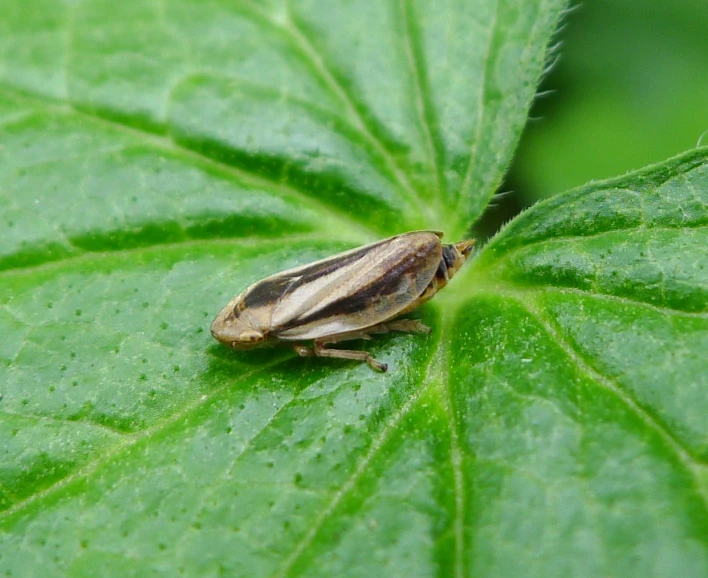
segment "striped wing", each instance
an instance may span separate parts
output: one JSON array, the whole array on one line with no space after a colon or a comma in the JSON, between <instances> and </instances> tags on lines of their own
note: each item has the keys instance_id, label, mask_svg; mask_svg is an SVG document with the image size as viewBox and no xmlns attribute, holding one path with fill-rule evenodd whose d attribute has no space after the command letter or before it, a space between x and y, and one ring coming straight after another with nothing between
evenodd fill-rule
<instances>
[{"instance_id":1,"label":"striped wing","mask_svg":"<svg viewBox=\"0 0 708 578\"><path fill-rule=\"evenodd\" d=\"M252 287L244 297L247 306L256 306L269 300L277 299L270 322L270 333L276 337L285 340L313 339L367 328L392 318L418 298L432 280L442 258L442 246L438 233L423 231L400 235L273 276Z\"/></svg>"}]
</instances>

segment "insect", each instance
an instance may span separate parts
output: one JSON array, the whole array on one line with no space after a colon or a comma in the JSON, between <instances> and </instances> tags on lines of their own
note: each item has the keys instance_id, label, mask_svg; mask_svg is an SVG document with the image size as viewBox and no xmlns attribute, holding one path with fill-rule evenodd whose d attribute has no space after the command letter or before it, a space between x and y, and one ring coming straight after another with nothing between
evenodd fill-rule
<instances>
[{"instance_id":1,"label":"insect","mask_svg":"<svg viewBox=\"0 0 708 578\"><path fill-rule=\"evenodd\" d=\"M429 333L430 329L418 320L394 318L411 311L430 299L443 288L465 262L473 247L474 240L445 245L441 241L442 233L434 231L418 231L402 234L273 275L251 285L227 304L212 322L211 333L217 340L237 350L248 349L268 343L289 343L299 355L338 358L365 361L375 370L386 371L387 365L373 358L368 352L355 350L329 349L328 345L351 339L371 339L371 335L392 331ZM302 343L312 341L311 347Z\"/></svg>"}]
</instances>

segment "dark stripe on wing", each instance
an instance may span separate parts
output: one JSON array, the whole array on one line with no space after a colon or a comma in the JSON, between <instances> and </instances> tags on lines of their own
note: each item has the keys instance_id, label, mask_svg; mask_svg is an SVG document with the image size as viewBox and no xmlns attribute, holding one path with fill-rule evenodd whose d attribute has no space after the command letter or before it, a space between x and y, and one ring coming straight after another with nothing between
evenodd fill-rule
<instances>
[{"instance_id":1,"label":"dark stripe on wing","mask_svg":"<svg viewBox=\"0 0 708 578\"><path fill-rule=\"evenodd\" d=\"M411 296L409 289L414 282L415 276L420 273L420 263L425 261L431 250L435 250L439 245L432 243L428 246L422 247L419 251L402 254L399 260L395 262L387 261L387 269L386 274L373 279L369 284L364 285L355 292L342 298L311 314L294 319L278 329L284 330L337 316L356 314L381 305L384 300L398 294L406 295L405 302L399 304L398 311L419 295ZM419 294L425 290L426 284L421 287Z\"/></svg>"},{"instance_id":2,"label":"dark stripe on wing","mask_svg":"<svg viewBox=\"0 0 708 578\"><path fill-rule=\"evenodd\" d=\"M299 287L311 282L357 260L370 251L372 247L364 247L344 257L337 255L310 265L304 266L293 271L289 274L277 274L258 283L244 296L245 307L256 307L276 303L291 287L294 279Z\"/></svg>"},{"instance_id":3,"label":"dark stripe on wing","mask_svg":"<svg viewBox=\"0 0 708 578\"><path fill-rule=\"evenodd\" d=\"M243 303L246 308L255 308L263 306L271 305L276 302L280 298L292 282L292 277L274 277L262 281L254 286L244 297Z\"/></svg>"}]
</instances>

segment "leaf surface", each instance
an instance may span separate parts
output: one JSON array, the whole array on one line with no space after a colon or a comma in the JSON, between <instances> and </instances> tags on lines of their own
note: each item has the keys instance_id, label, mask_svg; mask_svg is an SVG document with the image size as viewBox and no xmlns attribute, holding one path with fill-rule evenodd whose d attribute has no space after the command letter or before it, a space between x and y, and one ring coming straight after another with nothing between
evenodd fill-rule
<instances>
[{"instance_id":1,"label":"leaf surface","mask_svg":"<svg viewBox=\"0 0 708 578\"><path fill-rule=\"evenodd\" d=\"M518 137L562 2L427 3L238 2L48 2L3 2L0 34L0 383L0 574L55 576L167 574L263 576L404 575L704 575L708 567L706 496L706 234L708 195L705 150L613 182L596 184L540 204L508 225L420 316L434 330L430 337L392 334L364 345L392 368L384 376L349 361L298 358L286 349L232 352L214 342L207 330L213 316L232 296L258 278L376 238L414 228L440 228L457 241L490 200Z\"/></svg>"}]
</instances>

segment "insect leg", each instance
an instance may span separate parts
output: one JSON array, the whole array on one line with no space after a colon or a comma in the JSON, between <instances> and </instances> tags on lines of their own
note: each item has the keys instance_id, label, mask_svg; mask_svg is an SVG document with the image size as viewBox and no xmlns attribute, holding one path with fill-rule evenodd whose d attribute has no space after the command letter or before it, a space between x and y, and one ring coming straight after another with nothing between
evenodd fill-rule
<instances>
[{"instance_id":1,"label":"insect leg","mask_svg":"<svg viewBox=\"0 0 708 578\"><path fill-rule=\"evenodd\" d=\"M307 357L316 355L314 351L306 346L299 344L294 344L292 347L297 354L302 357Z\"/></svg>"},{"instance_id":2,"label":"insect leg","mask_svg":"<svg viewBox=\"0 0 708 578\"><path fill-rule=\"evenodd\" d=\"M331 340L314 340L314 355L321 357L328 357L364 361L372 368L382 372L386 372L388 368L387 364L375 360L368 352L351 350L327 349L326 344L334 342Z\"/></svg>"}]
</instances>

